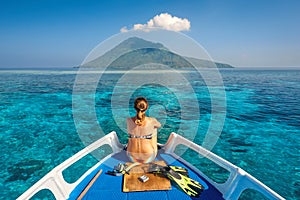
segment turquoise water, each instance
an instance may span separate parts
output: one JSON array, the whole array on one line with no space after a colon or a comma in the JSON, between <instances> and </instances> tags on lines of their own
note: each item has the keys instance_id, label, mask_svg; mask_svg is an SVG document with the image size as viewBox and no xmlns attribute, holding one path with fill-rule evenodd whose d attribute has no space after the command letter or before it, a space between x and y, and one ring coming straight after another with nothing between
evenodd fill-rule
<instances>
[{"instance_id":1,"label":"turquoise water","mask_svg":"<svg viewBox=\"0 0 300 200\"><path fill-rule=\"evenodd\" d=\"M300 199L300 106L300 70L250 70L228 69L221 72L225 87L227 107L225 121L221 136L212 151L236 165L241 167L258 179L287 199ZM0 74L0 146L2 154L0 161L1 168L0 175L1 199L14 199L57 165L65 160L84 147L74 123L72 108L72 94L76 71L70 70L1 70ZM129 104L131 104L135 96L142 95L147 97L152 105L160 105L162 109L154 109L150 114L155 116L164 124L159 133L159 142L164 143L170 132L174 131L189 138L192 134L194 124L198 124L197 135L193 140L201 145L209 126L211 114L210 94L199 76L193 72L184 72L184 76L189 80L197 96L200 112L200 120L194 121L195 114L193 105L184 108L188 114L183 118L179 100L188 101L192 98L187 92L178 90L175 94L173 89L159 85L150 84L136 88L132 94ZM119 110L120 116L116 118L112 117L111 99L116 82L121 77L123 73L109 73L102 77L95 95L95 104L98 122L106 133L116 129L122 143L126 143L126 135L121 127L117 125L116 121L122 121L125 116L121 107ZM92 142L100 136L96 134L97 127L87 119L78 125L89 131L89 137ZM129 84L121 88L124 94L132 90ZM92 95L84 92L80 98ZM179 85L183 83L177 82L173 85ZM169 77L172 84L172 76Z\"/></svg>"}]
</instances>

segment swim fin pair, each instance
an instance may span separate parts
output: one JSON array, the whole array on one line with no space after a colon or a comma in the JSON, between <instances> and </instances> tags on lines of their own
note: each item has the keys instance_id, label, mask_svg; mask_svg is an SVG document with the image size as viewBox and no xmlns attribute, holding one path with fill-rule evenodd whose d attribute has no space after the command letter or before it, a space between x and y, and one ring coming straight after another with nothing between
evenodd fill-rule
<instances>
[{"instance_id":1,"label":"swim fin pair","mask_svg":"<svg viewBox=\"0 0 300 200\"><path fill-rule=\"evenodd\" d=\"M174 182L187 194L192 197L197 197L201 194L204 189L204 187L198 182L188 177L188 173L187 169L181 167L175 166L163 166L155 164L152 164L149 168L149 172L156 173L154 174L159 174L169 179Z\"/></svg>"}]
</instances>

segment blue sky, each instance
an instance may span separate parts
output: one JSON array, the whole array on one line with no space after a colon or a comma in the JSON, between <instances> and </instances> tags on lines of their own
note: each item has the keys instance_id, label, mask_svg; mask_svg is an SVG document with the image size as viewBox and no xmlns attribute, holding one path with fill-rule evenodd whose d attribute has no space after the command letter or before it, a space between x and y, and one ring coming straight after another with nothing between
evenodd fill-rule
<instances>
[{"instance_id":1,"label":"blue sky","mask_svg":"<svg viewBox=\"0 0 300 200\"><path fill-rule=\"evenodd\" d=\"M66 67L79 65L91 50L101 42L111 36L120 33L120 29L125 26L129 29L135 24L145 24L154 17L163 13L167 13L175 17L186 19L190 22L190 29L182 32L195 40L203 46L214 60L228 63L237 66L300 66L300 1L296 0L222 0L218 1L194 0L179 1L175 0L126 0L95 1L73 0L1 0L0 13L0 68L39 67Z\"/></svg>"}]
</instances>

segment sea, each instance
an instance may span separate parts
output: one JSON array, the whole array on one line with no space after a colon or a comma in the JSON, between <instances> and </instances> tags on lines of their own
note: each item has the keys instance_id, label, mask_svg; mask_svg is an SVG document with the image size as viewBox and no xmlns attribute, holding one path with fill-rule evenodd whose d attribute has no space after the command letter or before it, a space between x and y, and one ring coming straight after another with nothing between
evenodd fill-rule
<instances>
[{"instance_id":1,"label":"sea","mask_svg":"<svg viewBox=\"0 0 300 200\"><path fill-rule=\"evenodd\" d=\"M144 96L149 100L150 108L146 115L157 118L162 124L158 134L158 143L165 143L170 133L175 132L201 145L205 140L206 136L211 135L215 136L211 146L211 151L243 169L285 198L292 200L300 199L300 68L244 68L222 69L218 70L218 77L210 76L208 86L202 74L196 71L178 71L132 72L113 71L101 74L98 80L89 81L98 71L85 71L79 80L79 69L70 68L48 69L0 69L0 76L0 184L1 192L0 199L15 199L55 167L95 140L112 131L116 131L122 144L126 144L127 140L125 118L134 115L132 104L136 96ZM216 166L202 162L195 161L193 153L184 152L182 156L189 161L209 174L214 176L216 181L222 182L224 178L223 171ZM261 199L253 196L251 192L243 194L241 199ZM52 195L42 193L34 197L38 199L49 199ZM72 177L78 174L77 170L71 170L68 175ZM88 84L97 84L93 89L89 88ZM218 84L214 85L214 78L218 79ZM147 80L144 85L142 80Z\"/></svg>"}]
</instances>

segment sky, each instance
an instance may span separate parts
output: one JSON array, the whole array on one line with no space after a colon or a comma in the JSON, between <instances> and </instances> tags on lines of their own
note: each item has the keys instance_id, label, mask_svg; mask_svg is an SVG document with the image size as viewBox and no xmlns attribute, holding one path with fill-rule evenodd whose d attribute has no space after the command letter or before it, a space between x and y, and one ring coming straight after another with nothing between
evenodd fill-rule
<instances>
[{"instance_id":1,"label":"sky","mask_svg":"<svg viewBox=\"0 0 300 200\"><path fill-rule=\"evenodd\" d=\"M180 32L192 38L204 47L213 60L230 64L236 67L273 67L300 66L300 1L296 0L221 0L217 1L201 0L143 0L112 0L106 1L90 0L0 0L0 68L71 67L80 65L89 52L101 42L116 34L133 29L145 30L150 27L158 27Z\"/></svg>"}]
</instances>

